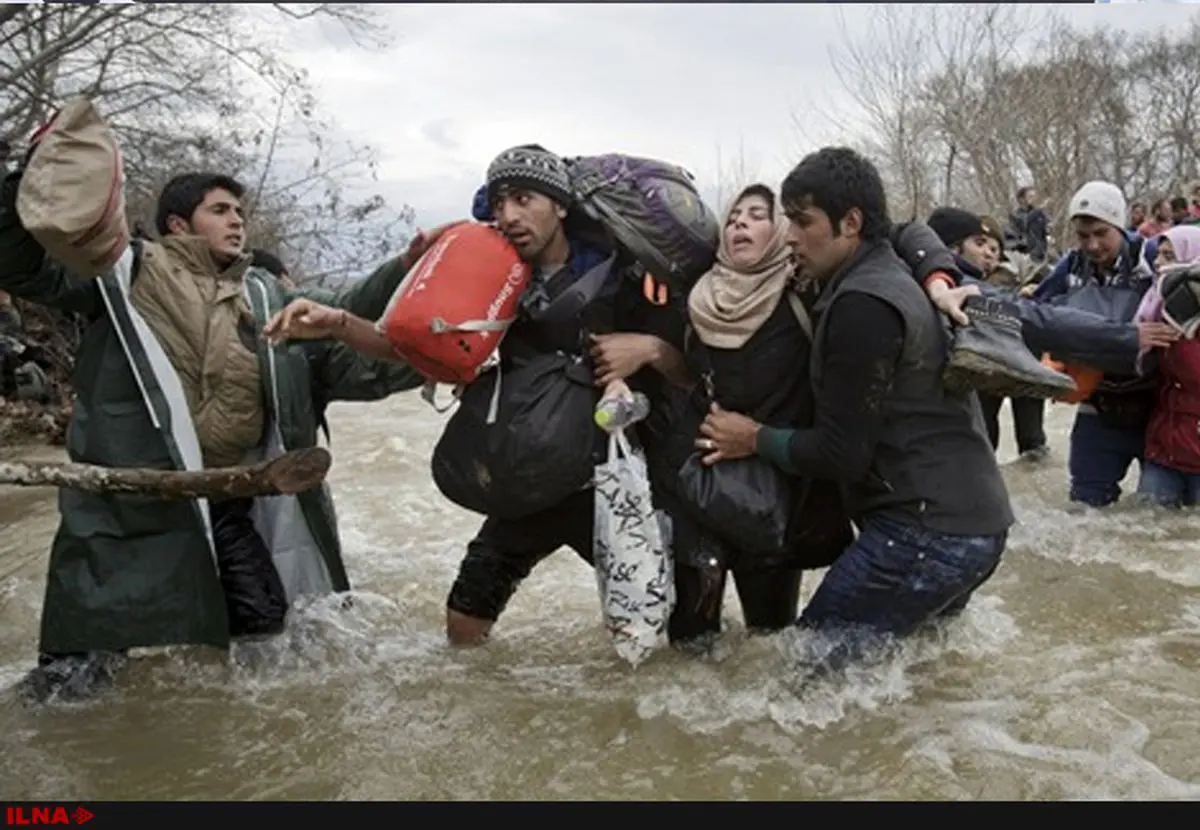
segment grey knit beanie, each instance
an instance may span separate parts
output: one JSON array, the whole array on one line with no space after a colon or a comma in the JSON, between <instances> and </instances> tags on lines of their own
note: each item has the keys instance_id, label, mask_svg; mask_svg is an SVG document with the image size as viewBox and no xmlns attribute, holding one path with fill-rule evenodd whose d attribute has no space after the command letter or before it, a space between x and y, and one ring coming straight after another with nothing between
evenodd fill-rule
<instances>
[{"instance_id":1,"label":"grey knit beanie","mask_svg":"<svg viewBox=\"0 0 1200 830\"><path fill-rule=\"evenodd\" d=\"M566 208L573 203L572 187L565 163L560 157L535 144L511 148L500 153L491 163L487 172L487 192L489 203L493 202L501 188L506 186L524 189L544 195Z\"/></svg>"}]
</instances>

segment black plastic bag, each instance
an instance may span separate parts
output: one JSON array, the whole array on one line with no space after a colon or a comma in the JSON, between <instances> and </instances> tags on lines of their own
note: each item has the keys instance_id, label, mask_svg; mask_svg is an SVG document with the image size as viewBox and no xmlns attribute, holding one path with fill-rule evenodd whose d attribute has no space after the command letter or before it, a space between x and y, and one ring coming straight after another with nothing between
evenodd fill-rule
<instances>
[{"instance_id":1,"label":"black plastic bag","mask_svg":"<svg viewBox=\"0 0 1200 830\"><path fill-rule=\"evenodd\" d=\"M536 356L502 372L490 371L466 388L433 453L431 465L434 482L445 497L463 508L494 518L519 519L552 507L589 485L593 479L599 431L592 422L597 395L589 368L574 357L556 353ZM500 386L496 417L488 422L497 382Z\"/></svg>"},{"instance_id":2,"label":"black plastic bag","mask_svg":"<svg viewBox=\"0 0 1200 830\"><path fill-rule=\"evenodd\" d=\"M796 512L796 485L784 474L767 462L757 457L723 461L711 466L703 465L700 453L693 453L679 470L680 495L684 505L696 521L739 552L777 558L792 548L792 519Z\"/></svg>"},{"instance_id":3,"label":"black plastic bag","mask_svg":"<svg viewBox=\"0 0 1200 830\"><path fill-rule=\"evenodd\" d=\"M246 498L210 503L210 513L221 584L226 598L231 636L274 634L283 630L288 609L286 592L267 546L255 528L251 514L254 500Z\"/></svg>"}]
</instances>

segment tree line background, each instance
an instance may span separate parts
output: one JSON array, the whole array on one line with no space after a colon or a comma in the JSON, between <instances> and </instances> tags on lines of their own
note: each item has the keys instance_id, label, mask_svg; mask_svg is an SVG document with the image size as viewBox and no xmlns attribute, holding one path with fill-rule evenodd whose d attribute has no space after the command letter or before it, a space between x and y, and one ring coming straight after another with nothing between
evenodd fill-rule
<instances>
[{"instance_id":1,"label":"tree line background","mask_svg":"<svg viewBox=\"0 0 1200 830\"><path fill-rule=\"evenodd\" d=\"M1067 198L1083 182L1096 177L1114 181L1132 199L1174 195L1200 176L1200 25L1195 20L1174 30L1137 36L1121 30L1080 29L1061 11L1028 6L879 6L866 32L844 29L829 51L840 84L806 111L794 113L798 155L811 148L813 127L830 127L877 162L885 176L895 219L920 218L941 203L992 213L1008 209L1018 185L1036 184L1061 232ZM16 147L70 94L87 94L119 133L126 158L131 216L150 228L154 198L169 176L196 167L228 170L248 184L252 243L278 252L304 279L333 280L362 272L403 245L414 228L414 211L371 192L377 164L376 149L339 140L324 115L306 73L281 59L278 45L303 21L320 20L343 27L361 50L384 49L395 41L380 7L352 4L186 5L137 3L109 5L17 5L0 7L0 135ZM748 175L744 151L719 157L715 186L719 195Z\"/></svg>"},{"instance_id":2,"label":"tree line background","mask_svg":"<svg viewBox=\"0 0 1200 830\"><path fill-rule=\"evenodd\" d=\"M411 206L390 204L376 189L377 150L346 141L326 118L306 72L282 59L281 45L307 25L340 26L361 50L385 49L394 41L380 6L348 4L190 5L126 2L126 4L0 5L0 139L8 145L8 159L0 158L0 169L24 155L28 138L71 95L89 96L117 134L124 158L129 221L152 233L156 197L165 183L179 173L203 169L229 173L247 185L248 244L277 253L298 280L328 283L359 275L405 246L414 228ZM54 400L48 405L5 399L0 388L0 442L40 439L62 444L70 416L72 395L69 380L81 331L78 320L19 300L26 354L46 371Z\"/></svg>"},{"instance_id":3,"label":"tree line background","mask_svg":"<svg viewBox=\"0 0 1200 830\"><path fill-rule=\"evenodd\" d=\"M1195 17L1175 29L1147 35L1116 29L1083 29L1058 10L1027 6L880 7L875 13L869 31L852 36L846 29L831 54L843 95L860 108L856 144L878 162L885 175L894 219L923 218L937 205L952 205L1001 216L1012 207L1018 186L1035 185L1045 199L1057 239L1064 239L1067 203L1074 191L1089 179L1104 179L1121 187L1131 201L1183 195L1200 175L1200 28ZM824 110L836 119L837 106Z\"/></svg>"},{"instance_id":4,"label":"tree line background","mask_svg":"<svg viewBox=\"0 0 1200 830\"><path fill-rule=\"evenodd\" d=\"M247 186L249 244L276 252L300 279L325 282L359 274L404 246L413 228L414 213L408 205L393 205L372 190L378 161L375 149L341 140L323 113L306 72L282 60L279 45L305 21L342 26L360 49L384 49L394 41L381 7L353 4L189 5L134 3L105 5L0 5L0 136L12 144L14 153L67 96L86 94L117 133L125 160L130 218L151 231L156 195L171 176L190 170L211 169L232 174Z\"/></svg>"},{"instance_id":5,"label":"tree line background","mask_svg":"<svg viewBox=\"0 0 1200 830\"><path fill-rule=\"evenodd\" d=\"M814 129L832 130L875 160L884 176L894 219L925 218L935 205L955 205L1004 217L1019 186L1033 183L1044 196L1056 238L1064 239L1066 201L1080 184L1095 177L1116 182L1132 200L1183 194L1200 175L1200 24L1193 22L1150 35L1078 27L1062 12L1040 6L879 6L866 32L843 29L829 50L839 83L829 90L806 90L813 106L794 114L797 158L817 145ZM381 7L353 4L192 5L132 4L0 5L0 135L18 156L28 136L70 94L89 95L118 134L125 159L130 220L152 230L154 198L171 175L202 168L229 172L248 185L249 244L276 252L301 281L333 282L362 273L403 248L415 228L413 207L389 203L376 188L377 151L342 139L324 113L307 73L283 59L281 45L304 25L340 26L361 50L385 49L395 41ZM69 324L22 304L28 325L37 331L63 385L73 350ZM733 188L752 178L744 147L718 156L715 175L703 185L721 207Z\"/></svg>"}]
</instances>

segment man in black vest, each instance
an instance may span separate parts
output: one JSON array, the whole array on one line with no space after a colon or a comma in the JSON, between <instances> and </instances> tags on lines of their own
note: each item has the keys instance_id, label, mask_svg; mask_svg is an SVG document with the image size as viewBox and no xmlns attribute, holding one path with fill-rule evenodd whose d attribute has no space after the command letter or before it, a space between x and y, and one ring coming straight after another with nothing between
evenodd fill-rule
<instances>
[{"instance_id":1,"label":"man in black vest","mask_svg":"<svg viewBox=\"0 0 1200 830\"><path fill-rule=\"evenodd\" d=\"M941 377L947 356L946 333L936 310L888 243L889 222L883 184L873 164L848 148L826 148L805 158L782 183L781 202L790 222L790 242L801 278L816 281L823 289L814 309L816 320L811 372L818 411L813 429L787 430L767 429L733 413L713 412L697 444L711 450L709 462L758 453L794 474L838 482L860 535L831 567L797 624L834 633L841 657L864 640L846 634L906 636L936 618L958 613L997 567L1014 517L1004 483L984 431L975 395L946 392Z\"/></svg>"}]
</instances>

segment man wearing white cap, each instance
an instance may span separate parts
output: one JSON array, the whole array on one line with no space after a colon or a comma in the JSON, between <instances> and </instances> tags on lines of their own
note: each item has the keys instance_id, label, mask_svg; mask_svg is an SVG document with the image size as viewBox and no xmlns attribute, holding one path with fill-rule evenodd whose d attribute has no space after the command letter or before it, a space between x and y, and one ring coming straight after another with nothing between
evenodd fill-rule
<instances>
[{"instance_id":1,"label":"man wearing white cap","mask_svg":"<svg viewBox=\"0 0 1200 830\"><path fill-rule=\"evenodd\" d=\"M1034 299L1097 313L1114 322L1131 322L1143 295L1153 281L1152 256L1147 241L1127 235L1124 230L1127 211L1126 199L1120 189L1110 182L1092 181L1082 186L1069 201L1071 233L1077 247L1067 252L1033 295ZM1097 507L1115 503L1122 493L1119 485L1133 461L1142 459L1145 429L1154 400L1156 380L1151 372L1132 376L1126 371L1106 371L1088 397L1080 403L1071 435L1069 463L1071 501ZM1088 354L1055 353L1051 357L1064 363L1105 368L1105 363Z\"/></svg>"}]
</instances>

